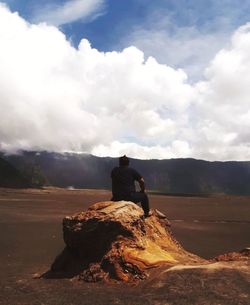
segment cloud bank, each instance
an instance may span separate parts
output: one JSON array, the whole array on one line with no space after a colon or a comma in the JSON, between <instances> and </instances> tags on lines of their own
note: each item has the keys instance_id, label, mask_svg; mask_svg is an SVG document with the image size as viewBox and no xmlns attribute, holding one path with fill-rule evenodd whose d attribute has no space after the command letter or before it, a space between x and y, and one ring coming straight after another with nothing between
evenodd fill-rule
<instances>
[{"instance_id":1,"label":"cloud bank","mask_svg":"<svg viewBox=\"0 0 250 305\"><path fill-rule=\"evenodd\" d=\"M82 20L83 21L88 20L92 20L96 18L102 14L104 8L105 0L72 0L66 2L61 5L52 2L51 4L47 5L43 8L39 7L39 11L35 12L33 18L34 22L45 22L51 25L57 26L66 24L74 22L78 20Z\"/></svg>"},{"instance_id":2,"label":"cloud bank","mask_svg":"<svg viewBox=\"0 0 250 305\"><path fill-rule=\"evenodd\" d=\"M10 151L21 149L87 152L102 156L117 156L125 153L131 157L144 158L157 158L192 157L213 160L250 160L250 98L250 24L241 27L234 33L230 47L219 51L205 72L206 80L190 85L185 71L160 64L152 56L145 60L142 52L134 47L129 47L120 52L110 52L104 53L92 48L89 42L83 38L77 49L73 47L63 34L56 27L43 24L29 24L16 13L12 13L5 5L0 4L0 120L0 149Z\"/></svg>"},{"instance_id":3,"label":"cloud bank","mask_svg":"<svg viewBox=\"0 0 250 305\"><path fill-rule=\"evenodd\" d=\"M249 16L250 4L249 0L242 0L240 4L233 0L223 0L219 1L215 0L206 1L188 0L170 0L166 1L153 1L144 20L133 24L121 39L119 43L119 48L129 45L134 45L145 52L145 56L153 56L161 63L170 65L176 68L182 68L188 73L189 77L192 81L196 81L200 80L206 67L218 51L226 46L230 41L230 37L235 30L241 25L249 21Z\"/></svg>"}]
</instances>

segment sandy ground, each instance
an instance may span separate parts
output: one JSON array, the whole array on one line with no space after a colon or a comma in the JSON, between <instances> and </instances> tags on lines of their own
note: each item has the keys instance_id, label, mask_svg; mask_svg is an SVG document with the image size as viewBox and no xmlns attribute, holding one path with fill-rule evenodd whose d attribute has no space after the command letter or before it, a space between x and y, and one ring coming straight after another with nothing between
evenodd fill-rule
<instances>
[{"instance_id":1,"label":"sandy ground","mask_svg":"<svg viewBox=\"0 0 250 305\"><path fill-rule=\"evenodd\" d=\"M62 217L73 214L87 209L88 206L95 202L109 200L111 196L108 191L84 190L62 190L58 189L36 190L18 190L0 189L0 243L1 247L0 256L0 305L33 305L44 304L49 305L94 304L152 304L151 299L144 296L143 286L140 290L144 297L134 287L127 287L124 296L124 285L109 286L104 288L102 284L88 284L69 279L32 279L33 275L48 270L55 257L60 253L64 246L62 238ZM224 196L204 198L200 197L177 197L150 195L151 208L156 208L165 213L172 224L172 229L175 236L187 250L205 258L210 258L223 253L240 250L245 247L250 246L250 197Z\"/></svg>"}]
</instances>

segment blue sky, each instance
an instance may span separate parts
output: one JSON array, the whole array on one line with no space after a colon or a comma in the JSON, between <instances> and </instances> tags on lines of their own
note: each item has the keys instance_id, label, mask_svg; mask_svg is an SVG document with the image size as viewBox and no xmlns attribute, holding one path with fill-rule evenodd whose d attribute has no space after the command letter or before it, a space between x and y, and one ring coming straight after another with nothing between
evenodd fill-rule
<instances>
[{"instance_id":1,"label":"blue sky","mask_svg":"<svg viewBox=\"0 0 250 305\"><path fill-rule=\"evenodd\" d=\"M160 63L172 65L177 68L184 68L189 74L190 80L197 80L202 76L204 68L218 50L229 41L230 34L241 25L245 24L249 20L250 0L243 0L239 3L233 0L223 0L219 1L213 0L141 0L96 0L97 16L95 10L86 17L84 8L82 14L78 14L73 21L67 21L63 24L56 24L66 35L76 47L82 38L88 39L93 47L101 51L121 50L126 47L133 45L139 48L148 56L154 56ZM63 7L65 3L84 2L84 0L55 1L42 0L38 2L33 0L5 0L13 12L18 11L20 15L31 22L46 21L53 24L53 19L46 18L46 12L53 11L55 7ZM180 54L175 50L182 46L184 51Z\"/></svg>"},{"instance_id":2,"label":"blue sky","mask_svg":"<svg viewBox=\"0 0 250 305\"><path fill-rule=\"evenodd\" d=\"M245 0L239 2L231 0L221 0L223 1L207 0L156 0L152 1L148 0L108 0L103 2L102 14L93 21L87 21L79 19L67 25L62 26L62 30L66 33L68 37L75 36L75 43L78 43L80 39L87 38L92 41L93 46L101 50L110 50L117 42L121 36L125 35L136 27L141 26L148 28L153 26L159 22L158 17L170 17L172 24L168 30L178 27L186 27L193 26L199 28L202 32L217 30L217 26L222 26L224 30L233 29L249 20L250 2ZM73 1L54 1L42 0L38 2L33 0L7 0L2 2L6 2L12 11L17 11L26 19L32 21L37 13L47 5L56 5L61 6L67 2L75 2Z\"/></svg>"},{"instance_id":3,"label":"blue sky","mask_svg":"<svg viewBox=\"0 0 250 305\"><path fill-rule=\"evenodd\" d=\"M250 154L250 54L250 0L235 1L231 0L80 0L62 1L6 0L0 2L0 106L0 149L8 151L22 149L86 152L102 156L116 156L124 154L140 158L155 158L190 157L212 160L250 160Z\"/></svg>"}]
</instances>

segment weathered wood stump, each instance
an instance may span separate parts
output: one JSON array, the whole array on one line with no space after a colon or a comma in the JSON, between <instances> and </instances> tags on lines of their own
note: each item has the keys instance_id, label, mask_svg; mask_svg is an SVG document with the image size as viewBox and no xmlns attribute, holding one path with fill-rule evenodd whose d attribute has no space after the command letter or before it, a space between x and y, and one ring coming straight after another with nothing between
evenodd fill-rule
<instances>
[{"instance_id":1,"label":"weathered wood stump","mask_svg":"<svg viewBox=\"0 0 250 305\"><path fill-rule=\"evenodd\" d=\"M144 218L142 209L137 205L131 202L122 201L118 202L98 202L93 205L86 211L70 217L63 218L63 233L66 246L64 250L56 259L51 268L51 273L67 273L70 275L79 275L81 279L92 282L113 279L122 281L131 282L146 278L150 269L162 266L171 267L178 264L193 264L197 263L202 264L204 260L195 255L185 251L172 235L169 223L165 216L157 210L153 210L152 216Z\"/></svg>"}]
</instances>

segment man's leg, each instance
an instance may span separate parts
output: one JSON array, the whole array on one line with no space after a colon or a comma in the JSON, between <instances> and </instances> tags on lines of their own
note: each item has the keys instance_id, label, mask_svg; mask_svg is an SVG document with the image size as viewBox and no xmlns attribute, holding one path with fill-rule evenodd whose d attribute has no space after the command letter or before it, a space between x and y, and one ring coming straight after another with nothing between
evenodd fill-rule
<instances>
[{"instance_id":1,"label":"man's leg","mask_svg":"<svg viewBox=\"0 0 250 305\"><path fill-rule=\"evenodd\" d=\"M146 193L136 192L131 194L131 201L135 203L139 203L140 202L145 215L146 216L148 216L149 212L149 201L148 197Z\"/></svg>"}]
</instances>

